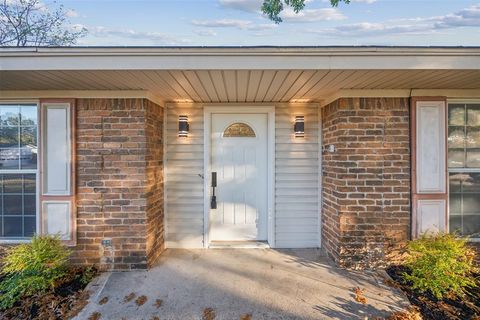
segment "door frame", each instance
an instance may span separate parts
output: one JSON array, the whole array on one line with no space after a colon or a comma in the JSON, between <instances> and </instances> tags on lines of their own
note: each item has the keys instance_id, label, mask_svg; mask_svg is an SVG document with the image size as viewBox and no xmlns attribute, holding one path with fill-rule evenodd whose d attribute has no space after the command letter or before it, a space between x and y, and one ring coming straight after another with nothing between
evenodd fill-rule
<instances>
[{"instance_id":1,"label":"door frame","mask_svg":"<svg viewBox=\"0 0 480 320\"><path fill-rule=\"evenodd\" d=\"M222 105L205 106L204 109L204 219L203 242L204 249L210 247L210 203L211 189L210 185L211 169L211 118L213 113L234 114L250 114L254 113L263 114L267 114L267 172L267 240L270 247L275 247L275 210L274 206L275 192L275 106L271 105L267 106L247 106L235 104L220 104Z\"/></svg>"}]
</instances>

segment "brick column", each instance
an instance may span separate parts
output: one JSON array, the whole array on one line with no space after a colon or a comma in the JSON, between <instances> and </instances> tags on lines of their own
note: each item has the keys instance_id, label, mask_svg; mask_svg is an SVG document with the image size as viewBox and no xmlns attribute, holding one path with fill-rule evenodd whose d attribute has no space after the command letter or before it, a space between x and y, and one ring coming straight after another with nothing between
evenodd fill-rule
<instances>
[{"instance_id":1,"label":"brick column","mask_svg":"<svg viewBox=\"0 0 480 320\"><path fill-rule=\"evenodd\" d=\"M76 104L77 108L77 159L76 163L77 175L77 237L78 241L73 261L80 264L97 264L106 269L145 269L158 255L163 248L163 148L162 133L163 109L148 100L142 99L78 99ZM111 239L111 246L103 246L101 240L107 238Z\"/></svg>"},{"instance_id":2,"label":"brick column","mask_svg":"<svg viewBox=\"0 0 480 320\"><path fill-rule=\"evenodd\" d=\"M341 266L353 268L375 267L384 263L386 253L395 245L408 239L410 232L410 162L409 109L408 98L340 98L322 109L323 128L323 145L335 145L336 151L332 153L323 152L323 171L322 244L330 256Z\"/></svg>"}]
</instances>

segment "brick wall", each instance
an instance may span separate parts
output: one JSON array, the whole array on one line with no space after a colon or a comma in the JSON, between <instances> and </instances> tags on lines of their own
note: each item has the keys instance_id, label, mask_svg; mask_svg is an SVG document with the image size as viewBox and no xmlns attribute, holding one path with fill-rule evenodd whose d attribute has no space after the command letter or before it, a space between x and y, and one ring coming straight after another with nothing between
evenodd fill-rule
<instances>
[{"instance_id":1,"label":"brick wall","mask_svg":"<svg viewBox=\"0 0 480 320\"><path fill-rule=\"evenodd\" d=\"M323 108L322 112L323 126L323 145L335 145L336 151L332 153L323 152L323 188L322 243L327 252L342 266L354 268L375 267L382 264L390 248L408 239L410 232L410 161L409 128L409 109L408 98L342 98Z\"/></svg>"},{"instance_id":2,"label":"brick wall","mask_svg":"<svg viewBox=\"0 0 480 320\"><path fill-rule=\"evenodd\" d=\"M164 110L148 100L145 101L146 111L146 119L145 131L147 152L146 163L146 186L147 208L146 212L147 218L147 240L146 245L148 266L154 263L160 254L164 249L164 193L163 148L163 122Z\"/></svg>"},{"instance_id":3,"label":"brick wall","mask_svg":"<svg viewBox=\"0 0 480 320\"><path fill-rule=\"evenodd\" d=\"M77 242L73 262L81 264L97 264L104 268L113 270L144 269L159 253L163 244L162 226L163 220L163 174L162 153L162 123L163 111L160 107L144 99L78 99L76 103L77 111L77 130L76 134L77 156L76 168L77 172ZM103 247L100 241L105 238L111 238L111 246ZM160 124L158 130L152 127ZM155 120L156 115L161 119Z\"/></svg>"}]
</instances>

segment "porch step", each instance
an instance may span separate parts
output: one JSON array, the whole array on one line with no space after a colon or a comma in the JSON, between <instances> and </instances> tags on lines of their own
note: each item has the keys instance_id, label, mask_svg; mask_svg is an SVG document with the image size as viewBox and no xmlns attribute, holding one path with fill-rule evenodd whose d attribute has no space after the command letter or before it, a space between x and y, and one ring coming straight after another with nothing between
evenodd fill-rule
<instances>
[{"instance_id":1,"label":"porch step","mask_svg":"<svg viewBox=\"0 0 480 320\"><path fill-rule=\"evenodd\" d=\"M265 249L270 248L269 244L267 242L259 241L212 241L209 246L209 248L220 249L230 249L234 248L243 249L252 248Z\"/></svg>"}]
</instances>

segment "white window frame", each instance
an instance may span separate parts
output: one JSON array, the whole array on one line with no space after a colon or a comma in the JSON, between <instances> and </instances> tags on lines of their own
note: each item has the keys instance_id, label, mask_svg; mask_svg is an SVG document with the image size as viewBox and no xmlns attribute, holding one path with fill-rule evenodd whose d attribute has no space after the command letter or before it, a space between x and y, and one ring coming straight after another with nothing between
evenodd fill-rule
<instances>
[{"instance_id":1,"label":"white window frame","mask_svg":"<svg viewBox=\"0 0 480 320\"><path fill-rule=\"evenodd\" d=\"M41 153L39 142L40 124L40 104L39 100L2 100L0 103L0 107L4 106L13 105L35 105L37 108L37 148L38 152L37 157L37 169L18 169L14 170L10 169L5 170L0 169L0 174L36 174L36 227L35 234L38 234L40 229L40 169L39 169ZM28 243L32 240L28 239L19 239L0 237L0 244L13 244Z\"/></svg>"},{"instance_id":2,"label":"white window frame","mask_svg":"<svg viewBox=\"0 0 480 320\"><path fill-rule=\"evenodd\" d=\"M450 168L447 162L447 192L448 198L447 210L448 232L451 232L450 227L450 205L449 201L450 197L449 183L450 177L450 173L461 172L476 173L480 173L480 168L459 168L461 167ZM447 140L448 138L448 134L449 112L448 114L450 104L480 104L480 99L447 99L446 118L446 124ZM480 242L480 236L474 237L465 236L466 239L471 242ZM448 163L449 149L447 144L447 150L446 154L447 158Z\"/></svg>"}]
</instances>

